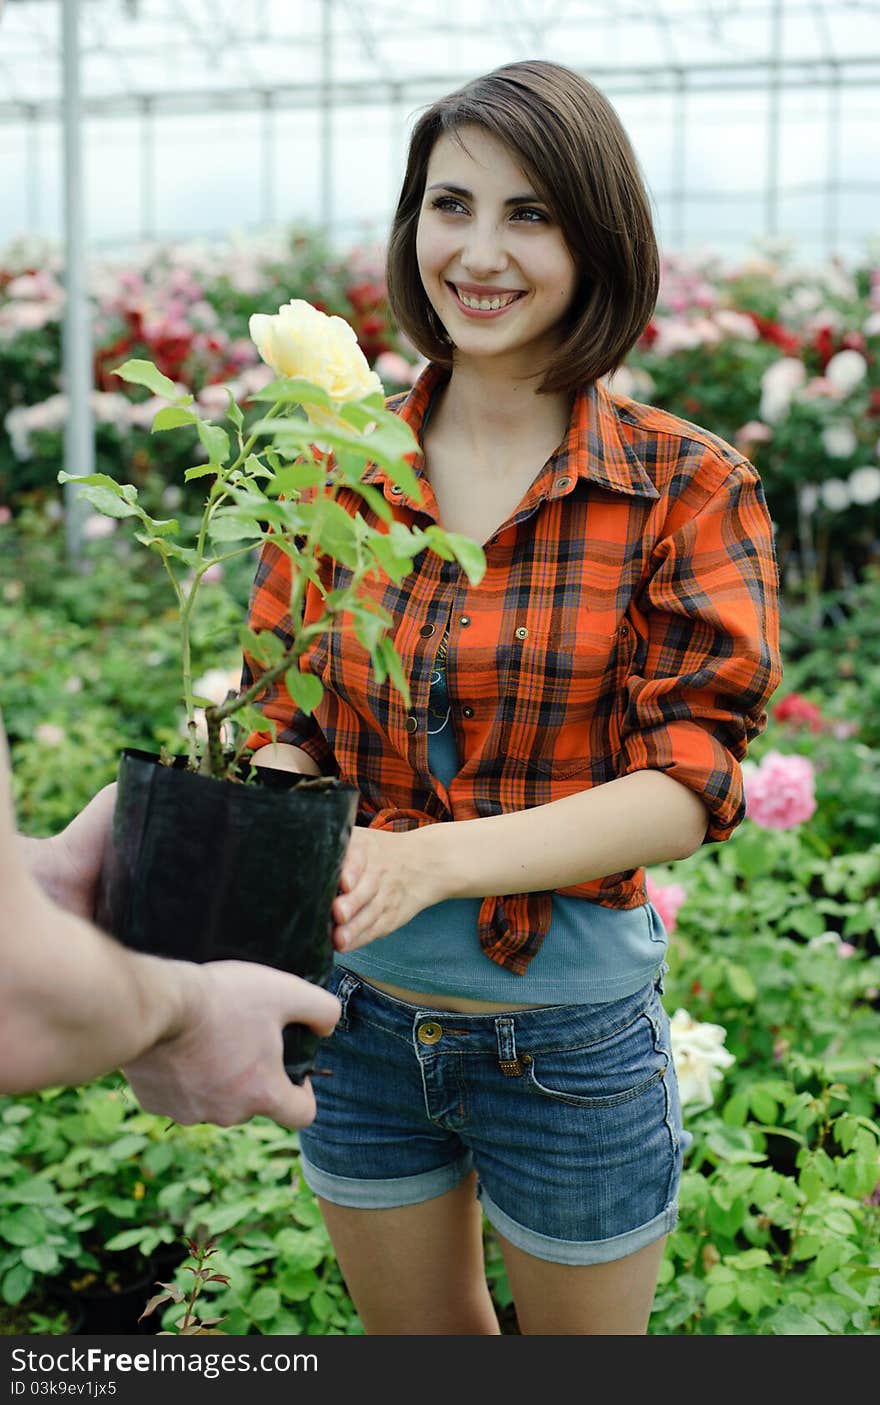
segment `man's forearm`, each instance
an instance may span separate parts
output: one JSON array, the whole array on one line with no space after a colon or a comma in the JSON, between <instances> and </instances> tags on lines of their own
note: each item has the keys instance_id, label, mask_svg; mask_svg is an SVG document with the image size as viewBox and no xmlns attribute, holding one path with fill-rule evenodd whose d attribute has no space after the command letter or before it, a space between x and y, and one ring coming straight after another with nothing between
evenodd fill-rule
<instances>
[{"instance_id":1,"label":"man's forearm","mask_svg":"<svg viewBox=\"0 0 880 1405\"><path fill-rule=\"evenodd\" d=\"M81 1083L136 1058L158 1041L175 1035L192 1012L194 986L187 963L171 962L129 951L78 918L58 910L31 884L25 881L11 896L0 935L4 971L0 1008L0 1091L23 1092L43 1086Z\"/></svg>"},{"instance_id":2,"label":"man's forearm","mask_svg":"<svg viewBox=\"0 0 880 1405\"><path fill-rule=\"evenodd\" d=\"M695 793L662 772L646 769L545 805L496 817L426 826L412 833L413 841L424 846L424 861L435 864L442 897L471 897L565 888L618 872L686 857L702 844L708 821L708 809Z\"/></svg>"}]
</instances>

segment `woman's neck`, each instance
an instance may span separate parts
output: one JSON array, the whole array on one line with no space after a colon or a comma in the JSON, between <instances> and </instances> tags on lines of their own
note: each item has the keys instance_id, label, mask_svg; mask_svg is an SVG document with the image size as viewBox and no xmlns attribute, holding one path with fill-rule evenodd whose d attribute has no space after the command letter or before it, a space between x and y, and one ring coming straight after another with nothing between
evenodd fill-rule
<instances>
[{"instance_id":1,"label":"woman's neck","mask_svg":"<svg viewBox=\"0 0 880 1405\"><path fill-rule=\"evenodd\" d=\"M516 381L508 375L493 374L490 369L455 367L445 387L438 392L438 400L431 418L431 428L465 447L472 460L499 463L499 450L528 448L533 444L559 443L565 434L570 417L573 398L568 392L540 395L535 390L536 380Z\"/></svg>"}]
</instances>

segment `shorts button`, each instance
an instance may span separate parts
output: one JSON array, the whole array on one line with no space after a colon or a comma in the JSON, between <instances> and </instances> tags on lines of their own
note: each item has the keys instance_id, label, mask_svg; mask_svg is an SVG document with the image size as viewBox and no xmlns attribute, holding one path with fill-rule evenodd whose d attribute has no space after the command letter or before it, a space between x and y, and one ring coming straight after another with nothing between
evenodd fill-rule
<instances>
[{"instance_id":1,"label":"shorts button","mask_svg":"<svg viewBox=\"0 0 880 1405\"><path fill-rule=\"evenodd\" d=\"M474 709L469 706L464 706L462 709L462 716L467 719L473 718L474 714Z\"/></svg>"},{"instance_id":2,"label":"shorts button","mask_svg":"<svg viewBox=\"0 0 880 1405\"><path fill-rule=\"evenodd\" d=\"M572 480L569 476L562 476L556 480L556 488L560 490L560 491L568 488Z\"/></svg>"},{"instance_id":3,"label":"shorts button","mask_svg":"<svg viewBox=\"0 0 880 1405\"><path fill-rule=\"evenodd\" d=\"M391 485L390 491L394 496L399 496L403 494L403 488L397 485Z\"/></svg>"},{"instance_id":4,"label":"shorts button","mask_svg":"<svg viewBox=\"0 0 880 1405\"><path fill-rule=\"evenodd\" d=\"M418 1038L421 1043L430 1045L436 1043L442 1038L443 1032L442 1026L434 1022L425 1022L420 1025L418 1029Z\"/></svg>"},{"instance_id":5,"label":"shorts button","mask_svg":"<svg viewBox=\"0 0 880 1405\"><path fill-rule=\"evenodd\" d=\"M418 731L418 720L414 715L409 715L406 720L405 726L407 731L410 733L414 733Z\"/></svg>"},{"instance_id":6,"label":"shorts button","mask_svg":"<svg viewBox=\"0 0 880 1405\"><path fill-rule=\"evenodd\" d=\"M431 623L423 625L420 629L420 635L424 638L430 638L435 632L435 626Z\"/></svg>"},{"instance_id":7,"label":"shorts button","mask_svg":"<svg viewBox=\"0 0 880 1405\"><path fill-rule=\"evenodd\" d=\"M461 627L465 628L469 626L471 622L470 617L466 615L462 615L459 620L459 623Z\"/></svg>"}]
</instances>

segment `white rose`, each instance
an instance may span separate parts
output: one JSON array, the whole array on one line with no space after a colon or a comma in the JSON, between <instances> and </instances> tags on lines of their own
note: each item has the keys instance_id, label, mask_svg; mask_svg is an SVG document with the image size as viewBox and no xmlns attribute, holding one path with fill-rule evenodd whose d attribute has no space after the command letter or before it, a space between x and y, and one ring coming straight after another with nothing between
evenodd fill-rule
<instances>
[{"instance_id":1,"label":"white rose","mask_svg":"<svg viewBox=\"0 0 880 1405\"><path fill-rule=\"evenodd\" d=\"M852 502L859 505L867 505L877 501L880 496L880 469L872 465L867 465L856 469L850 474L848 481L849 496Z\"/></svg>"},{"instance_id":2,"label":"white rose","mask_svg":"<svg viewBox=\"0 0 880 1405\"><path fill-rule=\"evenodd\" d=\"M830 359L825 370L825 376L841 393L848 394L862 381L867 373L867 361L858 351L846 349L839 352Z\"/></svg>"},{"instance_id":3,"label":"white rose","mask_svg":"<svg viewBox=\"0 0 880 1405\"><path fill-rule=\"evenodd\" d=\"M296 299L281 307L276 315L254 314L249 321L250 334L263 360L279 375L307 380L325 390L331 400L338 404L359 400L372 393L382 393L383 388L378 376L372 371L358 343L353 328L341 317L324 314L304 300Z\"/></svg>"},{"instance_id":4,"label":"white rose","mask_svg":"<svg viewBox=\"0 0 880 1405\"><path fill-rule=\"evenodd\" d=\"M689 1106L695 1109L705 1109L712 1105L714 1098L714 1087L722 1081L724 1070L735 1063L735 1057L724 1046L726 1031L722 1026L694 1021L686 1010L679 1008L670 1019L672 1052L682 1107Z\"/></svg>"},{"instance_id":5,"label":"white rose","mask_svg":"<svg viewBox=\"0 0 880 1405\"><path fill-rule=\"evenodd\" d=\"M804 516L808 516L812 515L818 505L819 497L819 490L814 484L808 484L801 487L799 494L800 509Z\"/></svg>"},{"instance_id":6,"label":"white rose","mask_svg":"<svg viewBox=\"0 0 880 1405\"><path fill-rule=\"evenodd\" d=\"M222 705L230 691L237 693L240 685L240 673L238 669L211 668L195 681L192 692L198 697L203 697L208 699L217 706Z\"/></svg>"},{"instance_id":7,"label":"white rose","mask_svg":"<svg viewBox=\"0 0 880 1405\"><path fill-rule=\"evenodd\" d=\"M830 478L820 485L820 497L825 507L836 512L845 510L850 504L850 493L848 484L844 480L837 478Z\"/></svg>"},{"instance_id":8,"label":"white rose","mask_svg":"<svg viewBox=\"0 0 880 1405\"><path fill-rule=\"evenodd\" d=\"M806 381L806 370L802 362L796 358L784 357L769 366L762 377L761 384L762 394L760 410L760 418L765 422L773 424L784 418L795 390L799 389Z\"/></svg>"},{"instance_id":9,"label":"white rose","mask_svg":"<svg viewBox=\"0 0 880 1405\"><path fill-rule=\"evenodd\" d=\"M851 424L847 420L826 426L821 435L823 447L828 455L833 458L848 458L854 453L857 447L857 437Z\"/></svg>"}]
</instances>

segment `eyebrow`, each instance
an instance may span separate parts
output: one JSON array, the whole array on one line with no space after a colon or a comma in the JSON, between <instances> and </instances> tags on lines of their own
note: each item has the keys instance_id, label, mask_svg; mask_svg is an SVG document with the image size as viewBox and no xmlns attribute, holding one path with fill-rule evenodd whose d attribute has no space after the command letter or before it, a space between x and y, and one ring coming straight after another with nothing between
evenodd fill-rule
<instances>
[{"instance_id":1,"label":"eyebrow","mask_svg":"<svg viewBox=\"0 0 880 1405\"><path fill-rule=\"evenodd\" d=\"M441 189L446 190L455 195L468 199L473 199L473 193L465 188L445 182L440 182L427 187L428 191ZM509 197L503 202L505 206L510 206L528 203L543 203L538 196L533 193L527 193Z\"/></svg>"}]
</instances>

